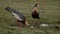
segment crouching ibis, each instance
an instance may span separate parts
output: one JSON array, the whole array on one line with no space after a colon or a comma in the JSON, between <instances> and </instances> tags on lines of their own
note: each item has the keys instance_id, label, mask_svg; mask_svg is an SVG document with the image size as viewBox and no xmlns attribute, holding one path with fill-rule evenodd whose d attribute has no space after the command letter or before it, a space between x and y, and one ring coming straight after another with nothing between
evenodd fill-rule
<instances>
[{"instance_id":1,"label":"crouching ibis","mask_svg":"<svg viewBox=\"0 0 60 34\"><path fill-rule=\"evenodd\" d=\"M25 25L29 25L27 22L26 18L23 14L16 10L10 7L7 7L4 9L8 11L16 18L17 22L16 20L17 26L21 27L19 26L21 26L20 23L20 22Z\"/></svg>"}]
</instances>

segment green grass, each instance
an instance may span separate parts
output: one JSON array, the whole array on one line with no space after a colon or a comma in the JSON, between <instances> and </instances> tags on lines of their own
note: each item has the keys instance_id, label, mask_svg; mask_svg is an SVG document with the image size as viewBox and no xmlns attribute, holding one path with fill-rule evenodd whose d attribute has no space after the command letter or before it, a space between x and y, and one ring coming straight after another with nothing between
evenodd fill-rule
<instances>
[{"instance_id":1,"label":"green grass","mask_svg":"<svg viewBox=\"0 0 60 34\"><path fill-rule=\"evenodd\" d=\"M30 29L32 28L9 28L14 26L11 25L15 25L16 27L16 22L15 18L11 15L12 14L7 11L4 9L8 6L14 8L17 10L18 10L22 13L24 14L22 15L25 15L27 19L28 22L31 23L33 22L30 22L34 19L31 17L31 13L33 9L34 4L37 2L38 4L38 8L40 15L41 18L40 19L39 23L43 22L46 23L50 23L55 24L59 22L60 22L60 0L0 0L0 34L59 34L58 30L57 32L56 29L52 28L53 26L50 28L51 27L46 27L36 28ZM60 27L59 26L59 28L60 28Z\"/></svg>"}]
</instances>

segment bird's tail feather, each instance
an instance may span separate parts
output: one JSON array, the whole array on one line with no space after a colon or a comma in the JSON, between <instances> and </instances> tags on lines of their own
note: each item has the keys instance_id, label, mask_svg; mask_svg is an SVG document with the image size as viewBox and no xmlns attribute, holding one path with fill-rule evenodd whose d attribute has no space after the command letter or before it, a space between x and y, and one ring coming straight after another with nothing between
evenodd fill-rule
<instances>
[{"instance_id":1,"label":"bird's tail feather","mask_svg":"<svg viewBox=\"0 0 60 34\"><path fill-rule=\"evenodd\" d=\"M9 7L7 7L4 9L10 12L12 12L16 10Z\"/></svg>"}]
</instances>

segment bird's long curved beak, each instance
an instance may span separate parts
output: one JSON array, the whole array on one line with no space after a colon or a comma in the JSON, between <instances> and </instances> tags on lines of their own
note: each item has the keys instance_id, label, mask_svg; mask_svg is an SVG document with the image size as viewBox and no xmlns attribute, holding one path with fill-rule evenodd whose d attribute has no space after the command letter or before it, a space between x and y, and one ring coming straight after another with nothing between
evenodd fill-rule
<instances>
[{"instance_id":1,"label":"bird's long curved beak","mask_svg":"<svg viewBox=\"0 0 60 34\"><path fill-rule=\"evenodd\" d=\"M31 25L27 23L29 22L25 21L25 25L29 25Z\"/></svg>"}]
</instances>

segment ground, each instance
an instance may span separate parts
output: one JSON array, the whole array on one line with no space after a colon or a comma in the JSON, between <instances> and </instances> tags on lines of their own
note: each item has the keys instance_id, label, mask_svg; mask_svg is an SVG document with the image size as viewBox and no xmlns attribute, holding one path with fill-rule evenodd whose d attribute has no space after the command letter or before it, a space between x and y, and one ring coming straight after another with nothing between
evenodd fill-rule
<instances>
[{"instance_id":1,"label":"ground","mask_svg":"<svg viewBox=\"0 0 60 34\"><path fill-rule=\"evenodd\" d=\"M26 27L20 28L16 26L16 19L12 16L13 15L4 9L8 6L13 8L19 11L24 15L26 16L24 17L26 17L29 24L32 24L33 22L32 23L33 19L31 16L31 13L33 9L34 4L37 3L38 3L38 8L40 15L41 19L40 17L39 23L47 23L55 25L56 24L60 24L60 0L0 0L0 34L59 34L60 30L59 32L60 26L56 26L44 27L40 27L36 28L38 27L34 28Z\"/></svg>"}]
</instances>

